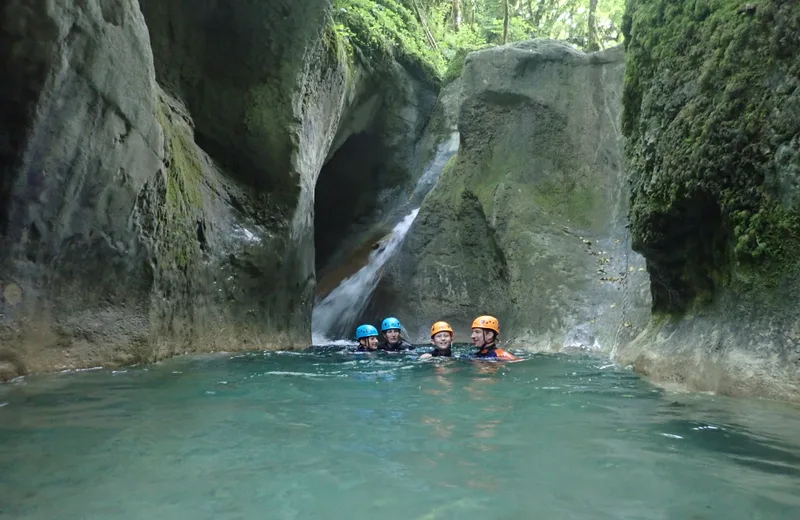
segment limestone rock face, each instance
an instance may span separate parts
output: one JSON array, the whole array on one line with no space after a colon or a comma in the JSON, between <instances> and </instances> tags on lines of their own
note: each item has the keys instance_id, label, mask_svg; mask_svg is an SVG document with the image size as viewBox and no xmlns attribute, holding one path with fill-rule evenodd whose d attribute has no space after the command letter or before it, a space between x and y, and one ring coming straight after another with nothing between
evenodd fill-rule
<instances>
[{"instance_id":1,"label":"limestone rock face","mask_svg":"<svg viewBox=\"0 0 800 520\"><path fill-rule=\"evenodd\" d=\"M798 182L800 169L800 61L795 51L800 43L800 12L794 2L770 1L749 5L718 1L674 4L658 0L631 1L626 16L627 73L625 83L623 128L626 135L631 179L631 229L634 248L645 256L651 278L654 318L644 335L620 352L620 359L657 380L736 395L758 395L800 400L800 310L797 296L800 285L800 219Z\"/></svg>"},{"instance_id":2,"label":"limestone rock face","mask_svg":"<svg viewBox=\"0 0 800 520\"><path fill-rule=\"evenodd\" d=\"M344 48L330 19L331 1L276 1L223 3L207 0L63 0L34 2L11 0L0 8L0 65L5 72L0 89L0 326L0 376L73 367L149 361L184 352L306 346L311 341L310 325L315 283L314 201L335 194L316 191L322 165L355 133L376 131L396 162L407 160L434 104L436 87L387 58L380 71L395 71L378 82L377 73ZM380 111L364 115L364 106L377 96ZM391 81L399 87L375 90ZM396 174L411 178L408 169Z\"/></svg>"},{"instance_id":3,"label":"limestone rock face","mask_svg":"<svg viewBox=\"0 0 800 520\"><path fill-rule=\"evenodd\" d=\"M500 318L504 339L522 347L540 350L559 350L572 347L608 350L632 338L645 322L650 309L642 258L630 252L626 231L627 193L619 118L624 67L624 55L620 48L587 55L556 41L534 40L468 54L462 78L458 130L461 134L459 151L423 204L401 250L389 267L376 295L373 311L376 317L391 312L401 318L416 340L426 341L432 321L447 320L455 327L458 339L467 341L472 317L489 313Z\"/></svg>"},{"instance_id":4,"label":"limestone rock face","mask_svg":"<svg viewBox=\"0 0 800 520\"><path fill-rule=\"evenodd\" d=\"M403 211L424 166L419 160L425 152L419 144L436 102L436 87L426 80L416 77L396 62L391 61L371 70L357 63L349 70L353 79L350 99L318 180L314 216L317 275L337 283L340 279L337 273L349 262L353 253L376 236L385 234Z\"/></svg>"},{"instance_id":5,"label":"limestone rock face","mask_svg":"<svg viewBox=\"0 0 800 520\"><path fill-rule=\"evenodd\" d=\"M315 279L313 213L317 177L348 106L352 103L355 89L348 81L347 63L341 59L329 34L329 2L291 2L279 0L244 3L178 0L162 1L140 0L151 38L157 80L171 98L179 100L194 129L186 138L210 159L198 162L204 172L200 177L212 194L202 198L201 211L195 206L189 219L199 222L206 244L190 244L206 275L187 276L184 290L193 304L190 310L170 309L205 332L193 336L213 337L220 348L304 346L310 342L310 317ZM211 314L224 315L226 319L215 320L196 302L213 301Z\"/></svg>"},{"instance_id":6,"label":"limestone rock face","mask_svg":"<svg viewBox=\"0 0 800 520\"><path fill-rule=\"evenodd\" d=\"M33 2L14 0L4 3L1 13L0 65L5 72L0 89L3 104L0 113L0 286L0 360L9 360L19 373L29 369L54 369L72 358L104 358L107 352L134 350L149 339L149 301L154 269L137 231L136 200L145 185L159 174L164 156L162 132L156 117L156 83L145 22L137 4L131 1ZM92 350L72 347L92 343Z\"/></svg>"}]
</instances>

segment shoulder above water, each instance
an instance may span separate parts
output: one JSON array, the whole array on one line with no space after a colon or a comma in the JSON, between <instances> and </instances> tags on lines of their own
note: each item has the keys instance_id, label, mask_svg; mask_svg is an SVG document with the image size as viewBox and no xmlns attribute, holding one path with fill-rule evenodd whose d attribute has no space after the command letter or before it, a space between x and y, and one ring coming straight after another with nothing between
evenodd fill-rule
<instances>
[{"instance_id":1,"label":"shoulder above water","mask_svg":"<svg viewBox=\"0 0 800 520\"><path fill-rule=\"evenodd\" d=\"M509 352L504 350L500 348L483 348L473 354L473 357L479 359L490 359L507 360L509 361L514 360L518 360L518 358Z\"/></svg>"},{"instance_id":2,"label":"shoulder above water","mask_svg":"<svg viewBox=\"0 0 800 520\"><path fill-rule=\"evenodd\" d=\"M401 340L401 341L391 346L388 342L381 343L378 347L378 349L391 352L396 351L414 350L416 348L411 344L405 340Z\"/></svg>"}]
</instances>

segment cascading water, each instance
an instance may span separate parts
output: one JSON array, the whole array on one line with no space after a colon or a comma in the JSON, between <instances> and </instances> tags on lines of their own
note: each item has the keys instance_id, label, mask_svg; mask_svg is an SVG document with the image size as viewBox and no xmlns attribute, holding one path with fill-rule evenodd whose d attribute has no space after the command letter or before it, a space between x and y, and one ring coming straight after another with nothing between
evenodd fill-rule
<instances>
[{"instance_id":1,"label":"cascading water","mask_svg":"<svg viewBox=\"0 0 800 520\"><path fill-rule=\"evenodd\" d=\"M336 343L337 338L351 338L356 321L366 308L372 294L379 282L384 266L402 244L404 239L419 211L419 205L426 194L433 188L447 163L458 150L459 134L456 132L438 145L435 156L423 173L407 202L416 206L395 226L390 235L378 248L371 253L367 264L353 275L345 279L314 308L312 315L312 340L315 345Z\"/></svg>"},{"instance_id":2,"label":"cascading water","mask_svg":"<svg viewBox=\"0 0 800 520\"><path fill-rule=\"evenodd\" d=\"M439 177L447 164L459 149L459 132L453 132L448 138L438 145L435 156L418 181L412 194L409 200L413 204L420 205L422 200L438 181Z\"/></svg>"},{"instance_id":3,"label":"cascading water","mask_svg":"<svg viewBox=\"0 0 800 520\"><path fill-rule=\"evenodd\" d=\"M351 277L347 278L320 303L314 309L312 316L313 344L331 344L330 338L347 337L352 334L352 326L364 310L373 291L379 282L382 269L401 244L418 213L420 208L416 208L396 225L388 239L372 252L368 263Z\"/></svg>"}]
</instances>

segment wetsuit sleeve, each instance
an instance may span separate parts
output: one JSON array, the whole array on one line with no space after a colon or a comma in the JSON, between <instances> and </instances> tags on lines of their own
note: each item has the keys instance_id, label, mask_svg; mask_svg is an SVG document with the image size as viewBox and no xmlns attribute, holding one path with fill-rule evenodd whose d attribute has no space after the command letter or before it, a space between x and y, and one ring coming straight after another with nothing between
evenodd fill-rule
<instances>
[{"instance_id":1,"label":"wetsuit sleeve","mask_svg":"<svg viewBox=\"0 0 800 520\"><path fill-rule=\"evenodd\" d=\"M518 358L512 354L504 350L500 349L496 349L496 355L498 359L505 360L517 360Z\"/></svg>"}]
</instances>

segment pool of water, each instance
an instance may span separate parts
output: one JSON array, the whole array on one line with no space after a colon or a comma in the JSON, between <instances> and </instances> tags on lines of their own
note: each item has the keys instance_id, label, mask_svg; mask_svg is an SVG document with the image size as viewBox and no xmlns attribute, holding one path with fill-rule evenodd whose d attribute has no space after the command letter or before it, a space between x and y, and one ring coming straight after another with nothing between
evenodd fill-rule
<instances>
[{"instance_id":1,"label":"pool of water","mask_svg":"<svg viewBox=\"0 0 800 520\"><path fill-rule=\"evenodd\" d=\"M480 363L458 360L431 363L396 355L357 356L321 349L308 353L250 353L181 358L121 371L97 370L30 377L0 386L0 519L311 519L316 518L377 519L800 519L800 407L761 400L738 400L695 394L667 394L603 359L582 356L536 355L514 364Z\"/></svg>"}]
</instances>

